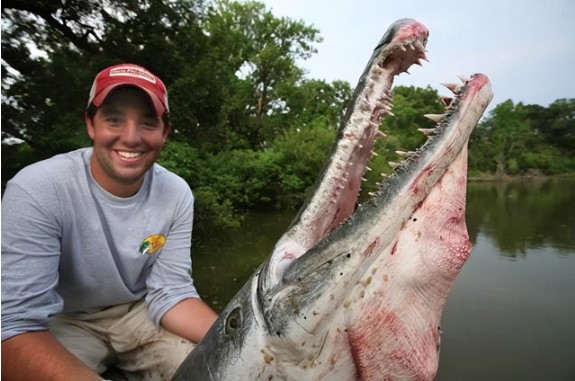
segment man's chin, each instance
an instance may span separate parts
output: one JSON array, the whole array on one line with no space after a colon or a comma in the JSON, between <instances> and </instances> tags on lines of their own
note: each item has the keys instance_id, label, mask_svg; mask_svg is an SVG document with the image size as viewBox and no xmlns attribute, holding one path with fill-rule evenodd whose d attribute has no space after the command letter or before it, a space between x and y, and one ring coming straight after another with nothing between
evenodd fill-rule
<instances>
[{"instance_id":1,"label":"man's chin","mask_svg":"<svg viewBox=\"0 0 575 381\"><path fill-rule=\"evenodd\" d=\"M142 182L147 169L137 168L138 169L124 170L116 171L115 178L117 182L124 185L131 186Z\"/></svg>"}]
</instances>

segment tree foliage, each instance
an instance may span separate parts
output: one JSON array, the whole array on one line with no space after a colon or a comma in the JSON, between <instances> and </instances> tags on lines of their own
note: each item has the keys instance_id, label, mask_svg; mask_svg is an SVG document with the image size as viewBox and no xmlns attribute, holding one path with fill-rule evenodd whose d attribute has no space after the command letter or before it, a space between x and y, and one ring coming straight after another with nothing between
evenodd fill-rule
<instances>
[{"instance_id":1,"label":"tree foliage","mask_svg":"<svg viewBox=\"0 0 575 381\"><path fill-rule=\"evenodd\" d=\"M209 231L215 225L233 226L238 224L244 211L278 208L297 208L321 170L352 92L348 82L310 79L298 63L314 54L321 37L317 29L300 21L275 17L263 4L254 1L238 2L227 0L107 0L99 1L67 0L9 0L2 2L2 176L3 184L23 166L59 153L89 145L83 121L88 93L95 73L109 65L124 62L141 64L162 77L169 90L172 133L160 159L161 164L177 173L189 182L196 197L196 232ZM475 174L513 175L537 172L547 174L575 172L575 99L561 99L547 107L505 101L481 122L471 140L470 169ZM398 87L394 91L394 117L386 119L381 129L390 136L377 142L366 189L373 188L382 174L390 171L389 161L398 161L395 150L413 150L426 139L416 128L431 128L433 124L422 116L427 113L440 113L442 108L435 91L430 88Z\"/></svg>"},{"instance_id":2,"label":"tree foliage","mask_svg":"<svg viewBox=\"0 0 575 381\"><path fill-rule=\"evenodd\" d=\"M510 175L542 174L549 175L565 173L573 173L575 169L575 99L559 99L546 108L538 105L525 105L521 103L515 104L510 100L501 103L480 123L471 141L470 148L470 168L476 173L493 173L498 177Z\"/></svg>"}]
</instances>

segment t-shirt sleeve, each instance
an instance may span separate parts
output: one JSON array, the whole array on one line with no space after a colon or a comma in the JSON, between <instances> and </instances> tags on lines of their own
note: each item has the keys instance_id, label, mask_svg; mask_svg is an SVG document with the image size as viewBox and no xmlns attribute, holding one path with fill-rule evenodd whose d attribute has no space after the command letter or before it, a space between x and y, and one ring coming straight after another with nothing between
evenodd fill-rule
<instances>
[{"instance_id":1,"label":"t-shirt sleeve","mask_svg":"<svg viewBox=\"0 0 575 381\"><path fill-rule=\"evenodd\" d=\"M42 203L33 197L32 192L40 192L45 195L47 189L39 189L28 191L12 180L8 184L2 200L1 231L1 314L2 329L1 336L2 341L22 333L48 329L49 317L62 310L63 302L55 290L58 282L58 269L60 254L60 228L57 216L50 212L43 206L56 202L48 197L42 196Z\"/></svg>"},{"instance_id":2,"label":"t-shirt sleeve","mask_svg":"<svg viewBox=\"0 0 575 381\"><path fill-rule=\"evenodd\" d=\"M200 298L193 284L192 276L191 243L194 207L194 199L191 191L186 183L184 191L180 193L180 199L174 212L174 219L166 238L166 242L154 264L146 283L148 291L146 299L150 316L154 323L159 325L162 317L167 311L181 301L187 298Z\"/></svg>"}]
</instances>

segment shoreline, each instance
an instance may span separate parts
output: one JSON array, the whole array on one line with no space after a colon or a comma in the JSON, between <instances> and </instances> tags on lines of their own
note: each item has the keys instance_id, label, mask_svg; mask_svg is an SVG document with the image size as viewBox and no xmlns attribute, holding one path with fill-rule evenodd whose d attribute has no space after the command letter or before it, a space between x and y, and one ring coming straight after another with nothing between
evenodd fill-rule
<instances>
[{"instance_id":1,"label":"shoreline","mask_svg":"<svg viewBox=\"0 0 575 381\"><path fill-rule=\"evenodd\" d=\"M503 182L526 181L531 181L538 182L551 180L558 179L575 179L575 173L567 173L569 174L548 175L538 174L516 175L507 175L499 176L492 174L468 175L468 182Z\"/></svg>"}]
</instances>

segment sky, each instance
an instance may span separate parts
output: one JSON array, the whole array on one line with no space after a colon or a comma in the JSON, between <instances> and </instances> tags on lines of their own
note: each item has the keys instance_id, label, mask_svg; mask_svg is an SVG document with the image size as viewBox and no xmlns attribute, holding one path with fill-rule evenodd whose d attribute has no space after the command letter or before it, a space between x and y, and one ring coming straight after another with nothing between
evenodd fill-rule
<instances>
[{"instance_id":1,"label":"sky","mask_svg":"<svg viewBox=\"0 0 575 381\"><path fill-rule=\"evenodd\" d=\"M410 70L411 75L405 74L396 77L395 85L400 85L425 87L429 85L443 95L451 94L441 83L459 81L458 76L482 73L489 76L495 95L487 111L510 98L514 103L535 104L546 106L560 98L575 98L575 0L393 0L260 0L277 17L287 17L318 28L324 41L316 45L318 52L299 64L308 71L307 78L322 79L327 81L344 80L355 86L374 48L389 26L400 18L412 18L426 25L431 33L427 46L429 63L423 62L423 67L413 66Z\"/></svg>"}]
</instances>

